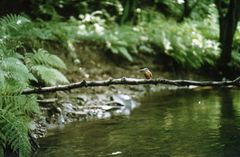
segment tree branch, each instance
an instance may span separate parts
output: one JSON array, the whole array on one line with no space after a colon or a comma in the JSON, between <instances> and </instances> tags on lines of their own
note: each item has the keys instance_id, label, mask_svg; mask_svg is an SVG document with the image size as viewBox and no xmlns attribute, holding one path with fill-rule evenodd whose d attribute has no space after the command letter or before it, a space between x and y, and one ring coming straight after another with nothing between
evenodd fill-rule
<instances>
[{"instance_id":1,"label":"tree branch","mask_svg":"<svg viewBox=\"0 0 240 157\"><path fill-rule=\"evenodd\" d=\"M30 89L26 89L21 93L24 94L30 94L37 93L37 94L54 92L59 91L71 90L71 89L87 87L105 86L116 85L131 85L150 84L155 84L153 85L161 84L179 86L191 86L189 85L196 86L213 86L211 87L235 86L239 87L240 85L240 77L239 77L232 81L200 81L182 80L178 80L158 79L148 79L150 80L145 79L127 78L123 77L123 78L94 81L87 81L85 80L78 82L65 85L61 85L55 86L45 87Z\"/></svg>"}]
</instances>

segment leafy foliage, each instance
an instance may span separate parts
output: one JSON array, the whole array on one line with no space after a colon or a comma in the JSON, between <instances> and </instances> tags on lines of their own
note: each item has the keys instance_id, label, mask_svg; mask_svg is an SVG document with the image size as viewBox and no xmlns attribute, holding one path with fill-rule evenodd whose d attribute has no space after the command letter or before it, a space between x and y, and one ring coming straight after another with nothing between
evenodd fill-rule
<instances>
[{"instance_id":1,"label":"leafy foliage","mask_svg":"<svg viewBox=\"0 0 240 157\"><path fill-rule=\"evenodd\" d=\"M30 118L29 120L29 115L33 113L38 113L39 111L38 105L36 101L36 96L24 96L20 94L23 89L28 86L29 80L35 79L20 59L13 57L7 57L0 60L0 75L1 73L0 82L0 126L1 124L0 133L0 145L2 146L1 150L6 149L7 146L10 146L12 150L18 152L20 157L24 157L28 156L31 150L31 146L28 139L28 133Z\"/></svg>"},{"instance_id":2,"label":"leafy foliage","mask_svg":"<svg viewBox=\"0 0 240 157\"><path fill-rule=\"evenodd\" d=\"M27 96L20 94L24 89L31 86L30 83L33 81L48 84L67 83L68 81L64 75L58 70L65 70L66 67L63 61L58 57L49 53L43 49L34 50L33 52L27 54L24 45L27 38L27 31L32 32L31 29L33 29L31 21L24 17L16 15L8 15L0 19L0 58L0 126L1 124L0 133L0 154L3 155L5 150L10 148L18 153L20 157L26 157L30 155L31 147L28 135L29 131L30 115L39 113L39 107L35 96Z\"/></svg>"},{"instance_id":3,"label":"leafy foliage","mask_svg":"<svg viewBox=\"0 0 240 157\"><path fill-rule=\"evenodd\" d=\"M73 42L88 42L92 45L100 46L115 54L123 57L130 61L134 61L134 55L141 52L152 52L156 45L158 50L154 49L162 54L166 54L178 63L187 67L190 59L196 61L195 65L191 63L189 67L198 68L205 64L213 65L218 56L216 47L219 33L217 19L218 15L213 1L201 0L184 1L186 0L156 0L152 1L140 0L104 0L100 1L88 0L77 1L65 0L48 1L42 0L31 1L28 8L34 8L30 15L35 15L32 17L39 17L45 20L52 20L43 24L43 21L32 23L27 25L28 29L24 26L21 30L29 30L20 32L12 31L8 31L20 26L25 23L30 23L26 20L20 20L24 23L12 19L20 18L12 15L2 19L2 23L9 23L7 30L1 32L8 32L21 34L21 39L30 40L31 46L38 49L44 41L54 41L59 43L68 50L70 55L75 59L76 55ZM194 31L202 42L203 48L194 46L182 41L190 41L190 38L195 38L190 35L190 31ZM149 10L155 11L159 14L163 14L168 18L156 18L156 20L149 20L151 17ZM174 35L179 28L180 35L189 35L189 37L181 38L182 43L178 42L179 37L175 38ZM132 29L126 29L126 27L133 27L142 28L138 25L146 27L138 32L130 33ZM160 34L162 40L155 37L150 33L154 27ZM173 50L166 52L163 43L171 43ZM145 25L143 26L142 14L148 8L145 20ZM143 42L138 38L144 34L144 38L149 40ZM182 24L174 22L183 17ZM120 22L122 25L118 28L114 22ZM168 32L166 27L174 23ZM134 42L130 46L128 39ZM202 56L197 59L192 56ZM4 40L9 36L4 36ZM187 32L182 31L184 28ZM186 18L182 16L188 15ZM9 21L16 21L11 23ZM145 26L148 25L150 29Z\"/></svg>"},{"instance_id":4,"label":"leafy foliage","mask_svg":"<svg viewBox=\"0 0 240 157\"><path fill-rule=\"evenodd\" d=\"M220 51L218 47L219 44L215 40L207 39L203 36L201 32L197 28L197 23L192 22L188 22L181 24L179 24L172 20L167 20L163 17L162 17L157 14L156 13L153 21L146 23L143 20L142 26L146 31L151 42L158 47L167 55L173 58L175 61L181 65L195 68L199 68L205 64L213 65L218 57Z\"/></svg>"},{"instance_id":5,"label":"leafy foliage","mask_svg":"<svg viewBox=\"0 0 240 157\"><path fill-rule=\"evenodd\" d=\"M56 85L62 83L69 83L65 76L60 72L57 70L53 68L50 68L46 66L42 65L35 65L31 67L31 70L34 75L38 77L40 82L44 82L48 85Z\"/></svg>"},{"instance_id":6,"label":"leafy foliage","mask_svg":"<svg viewBox=\"0 0 240 157\"><path fill-rule=\"evenodd\" d=\"M36 97L32 96L13 95L3 96L3 94L0 98L0 123L1 127L0 132L0 139L1 143L0 143L5 149L8 144L14 151L18 152L20 157L28 157L31 150L31 146L28 139L28 129L30 120L28 116L30 115L28 114L35 112L39 112L38 105L36 102Z\"/></svg>"},{"instance_id":7,"label":"leafy foliage","mask_svg":"<svg viewBox=\"0 0 240 157\"><path fill-rule=\"evenodd\" d=\"M58 57L55 55L54 55L47 53L47 51L43 49L39 49L36 51L33 52L35 53L30 53L26 54L25 59L25 61L28 67L35 77L39 79L38 80L39 82L44 83L48 85L56 85L59 83L69 83L66 77L58 70L56 69L65 70L66 70L66 66L62 60Z\"/></svg>"},{"instance_id":8,"label":"leafy foliage","mask_svg":"<svg viewBox=\"0 0 240 157\"><path fill-rule=\"evenodd\" d=\"M30 46L40 50L39 48L43 45L41 43L52 41L60 44L68 50L70 56L76 59L76 54L74 44L75 42L88 43L91 45L95 45L114 54L122 57L132 62L138 53L160 53L170 57L180 65L190 68L199 68L206 64L210 65L214 65L219 54L218 41L218 26L216 9L214 5L210 5L208 11L207 18L200 22L193 20L186 20L182 23L178 23L174 20L168 19L164 17L159 13L151 10L143 10L138 7L135 13L137 17L136 26L126 24L122 25L116 25L113 20L116 15L110 16L105 10L98 10L91 13L80 14L78 19L73 17L71 17L69 21L63 22L51 21L42 23L41 21L33 23L29 22L23 27L21 32L17 37L22 40L29 41L25 43L31 43ZM156 1L155 6L161 5L169 6L170 10L178 7L180 12L183 6L177 2L163 1ZM111 1L115 6L126 4L121 1ZM49 68L50 64L46 58L41 64L46 63ZM55 65L50 65L59 70L63 70L64 67L60 68ZM106 1L100 5L110 5L110 1ZM36 57L45 53L37 53ZM36 60L30 64L36 64ZM32 57L26 56L29 60ZM87 2L85 3L89 4L92 2ZM31 67L29 63L27 67ZM42 73L38 72L38 76ZM67 5L67 2L62 5ZM36 67L35 69L35 76L36 74Z\"/></svg>"},{"instance_id":9,"label":"leafy foliage","mask_svg":"<svg viewBox=\"0 0 240 157\"><path fill-rule=\"evenodd\" d=\"M44 65L52 67L58 69L66 70L66 66L65 64L58 56L50 54L45 50L43 49L39 49L36 51L33 52L35 53L30 53L26 54L25 61L28 65Z\"/></svg>"},{"instance_id":10,"label":"leafy foliage","mask_svg":"<svg viewBox=\"0 0 240 157\"><path fill-rule=\"evenodd\" d=\"M133 56L139 53L162 53L172 58L176 62L184 67L191 68L199 68L205 65L214 65L219 55L219 45L217 41L218 35L218 29L216 29L217 24L217 20L214 21L214 27L208 27L209 23L212 23L214 18L214 13L210 12L209 16L205 19L204 23L193 21L187 21L183 23L178 23L173 20L168 20L160 14L156 12L147 10L146 11L142 10L139 14L137 26L125 25L118 26L114 25L107 25L105 21L98 16L102 14L102 12L87 14L81 17L78 28L76 40L83 41L88 41L93 43L97 43L114 54L124 57L129 61L133 61L134 57ZM156 51L156 46L158 50Z\"/></svg>"},{"instance_id":11,"label":"leafy foliage","mask_svg":"<svg viewBox=\"0 0 240 157\"><path fill-rule=\"evenodd\" d=\"M0 25L2 26L1 28L1 32L2 34L0 35L12 35L16 33L19 29L19 28L23 26L23 24L30 22L28 19L22 16L16 15L14 15L10 14L12 15L7 15L1 18L0 21Z\"/></svg>"},{"instance_id":12,"label":"leafy foliage","mask_svg":"<svg viewBox=\"0 0 240 157\"><path fill-rule=\"evenodd\" d=\"M128 26L122 26L120 27L116 27L112 30L106 33L105 37L105 41L107 48L109 48L112 53L121 55L130 61L133 61L133 59L130 53L128 52L137 53L138 53L138 47L141 43L142 42L141 39L142 33L133 31L132 27Z\"/></svg>"}]
</instances>

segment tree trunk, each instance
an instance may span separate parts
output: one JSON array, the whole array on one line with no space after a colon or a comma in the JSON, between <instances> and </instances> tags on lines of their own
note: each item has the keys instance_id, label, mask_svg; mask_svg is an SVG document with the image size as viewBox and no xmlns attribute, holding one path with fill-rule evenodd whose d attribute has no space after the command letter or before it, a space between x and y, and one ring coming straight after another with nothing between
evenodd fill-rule
<instances>
[{"instance_id":1,"label":"tree trunk","mask_svg":"<svg viewBox=\"0 0 240 157\"><path fill-rule=\"evenodd\" d=\"M183 19L189 17L193 8L191 8L188 0L184 0L186 1L183 3Z\"/></svg>"},{"instance_id":2,"label":"tree trunk","mask_svg":"<svg viewBox=\"0 0 240 157\"><path fill-rule=\"evenodd\" d=\"M240 1L238 0L231 0L227 8L227 12L225 15L223 12L226 8L222 6L224 5L222 1L223 0L216 0L215 2L218 10L219 16L220 37L219 39L221 50L222 51L220 57L219 62L219 66L224 69L227 68L231 60L232 48L233 41L235 30L236 32L237 24L239 19L240 9Z\"/></svg>"},{"instance_id":3,"label":"tree trunk","mask_svg":"<svg viewBox=\"0 0 240 157\"><path fill-rule=\"evenodd\" d=\"M127 0L122 4L124 7L124 9L123 14L120 20L120 24L123 24L128 22L132 24L133 24L136 17L136 16L137 0Z\"/></svg>"},{"instance_id":4,"label":"tree trunk","mask_svg":"<svg viewBox=\"0 0 240 157\"><path fill-rule=\"evenodd\" d=\"M193 1L190 5L189 0L185 0L183 4L183 11L182 15L178 21L179 22L183 22L185 18L189 18L190 17L192 12L200 1L201 0L198 0L193 3Z\"/></svg>"}]
</instances>

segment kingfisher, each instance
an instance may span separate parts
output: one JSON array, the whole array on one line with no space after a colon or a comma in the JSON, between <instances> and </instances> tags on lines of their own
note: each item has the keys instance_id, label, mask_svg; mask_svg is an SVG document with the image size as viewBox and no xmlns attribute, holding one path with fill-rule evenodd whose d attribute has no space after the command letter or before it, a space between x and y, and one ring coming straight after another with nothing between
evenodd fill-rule
<instances>
[{"instance_id":1,"label":"kingfisher","mask_svg":"<svg viewBox=\"0 0 240 157\"><path fill-rule=\"evenodd\" d=\"M140 70L141 73L142 71L146 79L151 79L152 78L152 74L150 70L148 68L144 68Z\"/></svg>"}]
</instances>

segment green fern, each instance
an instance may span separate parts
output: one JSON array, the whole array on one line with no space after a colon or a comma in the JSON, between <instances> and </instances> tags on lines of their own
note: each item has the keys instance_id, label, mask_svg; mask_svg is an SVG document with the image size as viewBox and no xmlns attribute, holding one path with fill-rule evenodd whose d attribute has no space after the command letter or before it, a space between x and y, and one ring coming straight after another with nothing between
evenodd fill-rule
<instances>
[{"instance_id":1,"label":"green fern","mask_svg":"<svg viewBox=\"0 0 240 157\"><path fill-rule=\"evenodd\" d=\"M52 67L58 69L62 70L66 70L66 66L65 64L58 56L50 54L45 50L43 49L39 49L36 51L33 52L35 53L30 53L26 54L25 61L28 65L44 65Z\"/></svg>"},{"instance_id":2,"label":"green fern","mask_svg":"<svg viewBox=\"0 0 240 157\"><path fill-rule=\"evenodd\" d=\"M49 54L46 50L42 49L38 49L38 50L31 53L26 54L24 60L26 64L31 71L33 75L37 78L38 82L41 83L48 85L56 85L60 83L69 83L69 81L67 79L59 70L66 70L66 66L62 60L58 57L55 55Z\"/></svg>"},{"instance_id":3,"label":"green fern","mask_svg":"<svg viewBox=\"0 0 240 157\"><path fill-rule=\"evenodd\" d=\"M28 138L28 132L30 119L29 118L29 114L35 112L39 112L39 110L38 106L36 102L36 97L31 96L15 95L8 95L10 96L2 95L4 96L0 96L0 126L1 124L0 133L0 146L2 146L1 150L5 149L7 145L11 146L12 150L18 152L20 157L28 157L31 151L31 145ZM32 107L29 106L32 105Z\"/></svg>"},{"instance_id":4,"label":"green fern","mask_svg":"<svg viewBox=\"0 0 240 157\"><path fill-rule=\"evenodd\" d=\"M26 18L22 16L13 14L9 14L11 15L7 15L1 18L0 20L0 24L3 26L5 26L5 28L9 26L11 27L15 27L15 28L20 25L27 22L29 22L31 21Z\"/></svg>"},{"instance_id":5,"label":"green fern","mask_svg":"<svg viewBox=\"0 0 240 157\"><path fill-rule=\"evenodd\" d=\"M40 79L40 82L46 83L48 85L55 85L63 83L64 84L69 83L69 82L65 76L60 72L57 70L53 68L48 67L43 65L35 65L31 67L32 72L36 77Z\"/></svg>"},{"instance_id":6,"label":"green fern","mask_svg":"<svg viewBox=\"0 0 240 157\"><path fill-rule=\"evenodd\" d=\"M55 85L59 83L68 83L68 81L64 75L58 70L62 70L66 69L64 62L56 56L48 53L46 50L40 49L28 54L24 54L24 50L21 55L16 51L20 48L23 48L23 39L27 39L26 35L29 28L33 29L29 20L21 16L15 15L8 15L0 19L0 40L1 38L0 47L0 127L0 156L4 156L5 149L10 146L12 150L17 152L20 157L26 157L30 155L31 150L31 146L28 135L29 129L30 115L40 112L36 98L36 96L27 96L20 94L25 88L30 86L30 82L33 80L36 82L43 82L50 85Z\"/></svg>"},{"instance_id":7,"label":"green fern","mask_svg":"<svg viewBox=\"0 0 240 157\"><path fill-rule=\"evenodd\" d=\"M22 16L11 14L12 15L7 15L1 18L0 17L0 21L1 29L0 27L1 33L0 31L0 36L4 37L4 39L7 39L19 33L22 33L18 31L20 30L18 29L22 28L23 24L30 22L31 21L26 18Z\"/></svg>"},{"instance_id":8,"label":"green fern","mask_svg":"<svg viewBox=\"0 0 240 157\"><path fill-rule=\"evenodd\" d=\"M15 58L19 56L17 55L13 55L13 57L3 57L0 60L0 95L7 95L15 93L15 94L20 93L21 93L22 89L23 89L29 86L29 82L30 80L34 80L37 81L35 77L32 75L28 69L19 58ZM6 55L8 56L10 54Z\"/></svg>"},{"instance_id":9,"label":"green fern","mask_svg":"<svg viewBox=\"0 0 240 157\"><path fill-rule=\"evenodd\" d=\"M2 71L8 72L8 76L6 77L10 77L18 80L19 81L23 82L27 82L27 80L32 79L34 79L32 75L30 74L28 69L19 59L11 57L10 57L3 59L0 63L0 67Z\"/></svg>"}]
</instances>

